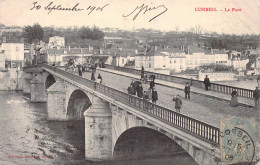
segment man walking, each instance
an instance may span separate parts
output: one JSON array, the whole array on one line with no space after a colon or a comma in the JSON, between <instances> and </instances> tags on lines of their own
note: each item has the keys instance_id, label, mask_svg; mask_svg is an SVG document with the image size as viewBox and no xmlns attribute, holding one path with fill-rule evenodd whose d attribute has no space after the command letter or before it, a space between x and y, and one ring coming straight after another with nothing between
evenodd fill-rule
<instances>
[{"instance_id":1,"label":"man walking","mask_svg":"<svg viewBox=\"0 0 260 165\"><path fill-rule=\"evenodd\" d=\"M210 81L208 77L208 75L206 75L206 76L203 83L204 83L206 91L208 91L209 86L211 85Z\"/></svg>"},{"instance_id":2,"label":"man walking","mask_svg":"<svg viewBox=\"0 0 260 165\"><path fill-rule=\"evenodd\" d=\"M190 87L189 83L186 83L186 85L184 89L185 95L185 99L188 99L186 98L190 99Z\"/></svg>"},{"instance_id":3,"label":"man walking","mask_svg":"<svg viewBox=\"0 0 260 165\"><path fill-rule=\"evenodd\" d=\"M180 110L182 106L182 101L180 97L178 96L180 95L176 95L175 99L174 97L173 100L174 102L175 100L175 106L176 112L180 113Z\"/></svg>"},{"instance_id":4,"label":"man walking","mask_svg":"<svg viewBox=\"0 0 260 165\"><path fill-rule=\"evenodd\" d=\"M253 96L255 100L255 107L258 108L259 108L259 103L260 91L257 86L253 93Z\"/></svg>"}]
</instances>

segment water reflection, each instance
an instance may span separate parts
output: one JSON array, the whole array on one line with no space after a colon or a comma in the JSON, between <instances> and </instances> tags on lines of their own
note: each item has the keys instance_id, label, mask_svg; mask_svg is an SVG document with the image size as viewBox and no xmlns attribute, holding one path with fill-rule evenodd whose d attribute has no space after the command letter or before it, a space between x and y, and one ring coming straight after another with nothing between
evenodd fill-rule
<instances>
[{"instance_id":1,"label":"water reflection","mask_svg":"<svg viewBox=\"0 0 260 165\"><path fill-rule=\"evenodd\" d=\"M31 165L44 164L100 164L104 165L121 164L127 165L138 164L151 165L156 164L196 164L194 160L187 154L162 156L156 158L152 157L144 159L130 160L124 160L101 162L92 162L84 160L85 151L84 150L84 121L54 122L47 121L46 103L31 103L28 97L23 95L21 92L10 92L0 91L0 131L1 135L0 146L0 164L33 164Z\"/></svg>"}]
</instances>

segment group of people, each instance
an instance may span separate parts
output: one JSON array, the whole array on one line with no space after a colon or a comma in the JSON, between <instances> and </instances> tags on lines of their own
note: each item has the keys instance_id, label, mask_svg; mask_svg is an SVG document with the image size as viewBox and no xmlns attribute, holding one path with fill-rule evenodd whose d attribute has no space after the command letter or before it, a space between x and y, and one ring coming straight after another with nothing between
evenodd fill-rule
<instances>
[{"instance_id":1,"label":"group of people","mask_svg":"<svg viewBox=\"0 0 260 165\"><path fill-rule=\"evenodd\" d=\"M144 91L143 88L142 83L140 81L136 81L133 79L130 85L127 90L129 92L127 93L131 95L135 95L140 98L141 98L146 101L151 101L156 104L156 102L158 99L158 95L157 91L155 87L155 84L154 79L151 81L147 91Z\"/></svg>"}]
</instances>

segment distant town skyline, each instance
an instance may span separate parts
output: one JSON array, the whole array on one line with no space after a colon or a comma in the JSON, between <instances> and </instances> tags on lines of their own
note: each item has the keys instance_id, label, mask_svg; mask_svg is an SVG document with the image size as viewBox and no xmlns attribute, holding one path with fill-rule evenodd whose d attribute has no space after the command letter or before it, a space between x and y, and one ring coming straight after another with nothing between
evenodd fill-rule
<instances>
[{"instance_id":1,"label":"distant town skyline","mask_svg":"<svg viewBox=\"0 0 260 165\"><path fill-rule=\"evenodd\" d=\"M0 23L9 26L17 25L18 26L33 25L34 23L38 23L42 26L68 27L79 26L88 26L92 27L94 25L100 28L118 28L124 30L143 29L151 29L163 31L189 31L193 30L196 31L196 27L199 27L202 34L206 32L210 33L214 32L228 34L234 34L238 35L245 34L260 34L260 21L259 23L260 14L259 10L260 2L257 0L245 1L247 0L220 0L216 1L208 0L198 0L194 1L184 0L180 1L174 0L155 1L147 0L143 1L133 0L129 3L124 1L115 0L93 1L87 0L83 1L79 0L59 0L55 1L37 0L39 1L31 0L23 1L23 2L16 0L0 0ZM206 10L218 10L216 11L195 11L203 9L201 8L209 8ZM144 8L139 14L138 13L142 8ZM146 13L144 9L148 9ZM149 7L145 8L146 4ZM229 9L231 11L224 11ZM66 9L67 11L61 10Z\"/></svg>"}]
</instances>

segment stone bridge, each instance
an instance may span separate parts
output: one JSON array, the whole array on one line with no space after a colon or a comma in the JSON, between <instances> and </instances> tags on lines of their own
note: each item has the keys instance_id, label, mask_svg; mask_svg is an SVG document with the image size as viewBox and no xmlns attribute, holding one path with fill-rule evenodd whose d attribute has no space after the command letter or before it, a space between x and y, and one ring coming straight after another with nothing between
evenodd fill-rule
<instances>
[{"instance_id":1,"label":"stone bridge","mask_svg":"<svg viewBox=\"0 0 260 165\"><path fill-rule=\"evenodd\" d=\"M23 92L31 95L31 102L47 102L47 110L48 120L53 121L85 120L85 158L92 160L104 160L134 158L175 153L180 153L187 152L199 165L211 165L216 164L219 160L219 129L197 120L175 112L128 94L67 72L58 68L47 65L40 66L24 69L23 76ZM140 143L144 144L145 147L140 147Z\"/></svg>"}]
</instances>

